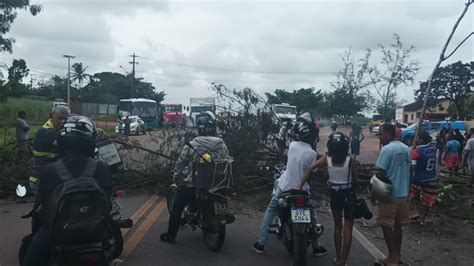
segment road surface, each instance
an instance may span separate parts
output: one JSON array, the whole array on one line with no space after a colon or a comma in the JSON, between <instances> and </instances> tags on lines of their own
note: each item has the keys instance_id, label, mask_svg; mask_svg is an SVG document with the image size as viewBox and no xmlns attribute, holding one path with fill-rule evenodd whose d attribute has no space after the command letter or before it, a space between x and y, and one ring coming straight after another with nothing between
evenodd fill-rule
<instances>
[{"instance_id":1,"label":"road surface","mask_svg":"<svg viewBox=\"0 0 474 266\"><path fill-rule=\"evenodd\" d=\"M192 231L188 226L182 227L174 245L161 242L158 235L166 229L169 216L166 207L166 198L156 195L135 194L118 199L122 206L122 217L133 217L135 224L133 228L125 232L125 244L122 256L125 265L191 265L195 266L214 265L224 266L237 265L253 265L270 266L289 265L289 260L285 249L275 236L271 235L264 255L259 255L253 252L251 248L258 234L262 213L246 208L251 211L240 211L234 224L228 225L226 241L221 251L215 253L206 249L200 230ZM0 201L0 212L1 216L0 231L0 238L2 242L0 246L0 265L18 265L17 258L17 251L23 237L29 230L29 220L19 219L20 215L29 210L31 203L18 204L11 201ZM309 258L308 265L333 265L332 261L335 256L332 238L331 216L327 209L320 209L318 213L322 224L327 228L320 241L329 251L329 255L319 258ZM350 259L351 265L373 265L374 258L368 250L358 240L354 239Z\"/></svg>"}]
</instances>

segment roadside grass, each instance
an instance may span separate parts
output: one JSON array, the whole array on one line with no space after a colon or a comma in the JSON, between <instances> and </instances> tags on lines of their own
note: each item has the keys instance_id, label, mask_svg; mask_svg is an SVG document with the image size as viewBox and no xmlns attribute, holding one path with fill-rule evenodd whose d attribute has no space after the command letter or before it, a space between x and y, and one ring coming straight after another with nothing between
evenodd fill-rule
<instances>
[{"instance_id":1,"label":"roadside grass","mask_svg":"<svg viewBox=\"0 0 474 266\"><path fill-rule=\"evenodd\" d=\"M117 120L117 115L98 115L91 118L96 122L108 122L115 123Z\"/></svg>"},{"instance_id":2,"label":"roadside grass","mask_svg":"<svg viewBox=\"0 0 474 266\"><path fill-rule=\"evenodd\" d=\"M19 111L25 111L27 115L26 119L30 126L38 126L43 124L49 117L51 107L49 103L44 101L28 99L18 98L10 98L4 103L0 104L0 117L2 118L0 121L0 129L5 127L10 128L10 127L14 128L16 119Z\"/></svg>"}]
</instances>

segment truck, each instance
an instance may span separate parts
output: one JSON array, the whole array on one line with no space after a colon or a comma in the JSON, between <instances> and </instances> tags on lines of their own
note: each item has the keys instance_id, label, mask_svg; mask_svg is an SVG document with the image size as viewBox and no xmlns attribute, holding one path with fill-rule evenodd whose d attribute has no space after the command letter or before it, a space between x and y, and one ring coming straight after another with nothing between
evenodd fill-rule
<instances>
[{"instance_id":1,"label":"truck","mask_svg":"<svg viewBox=\"0 0 474 266\"><path fill-rule=\"evenodd\" d=\"M216 111L215 98L190 98L190 116L194 122L195 124L195 122L200 115L208 111L215 113Z\"/></svg>"},{"instance_id":2,"label":"truck","mask_svg":"<svg viewBox=\"0 0 474 266\"><path fill-rule=\"evenodd\" d=\"M182 126L183 118L183 109L182 104L161 104L161 108L163 125L166 126L174 126L172 127Z\"/></svg>"},{"instance_id":3,"label":"truck","mask_svg":"<svg viewBox=\"0 0 474 266\"><path fill-rule=\"evenodd\" d=\"M276 117L278 121L296 121L297 111L296 106L289 105L288 103L283 103L279 104L272 104L272 110Z\"/></svg>"}]
</instances>

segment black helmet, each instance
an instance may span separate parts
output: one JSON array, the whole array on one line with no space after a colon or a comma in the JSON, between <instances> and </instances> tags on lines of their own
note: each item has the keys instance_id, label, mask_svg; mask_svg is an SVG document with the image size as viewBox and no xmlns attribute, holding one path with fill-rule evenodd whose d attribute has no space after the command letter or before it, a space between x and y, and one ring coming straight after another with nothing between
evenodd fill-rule
<instances>
[{"instance_id":1,"label":"black helmet","mask_svg":"<svg viewBox=\"0 0 474 266\"><path fill-rule=\"evenodd\" d=\"M197 128L198 128L198 132L200 136L215 136L216 134L216 130L215 115L211 112L207 111L199 117L198 118L196 122Z\"/></svg>"},{"instance_id":2,"label":"black helmet","mask_svg":"<svg viewBox=\"0 0 474 266\"><path fill-rule=\"evenodd\" d=\"M313 145L316 140L316 126L312 117L309 113L306 112L297 118L296 122L293 128L296 139L299 141L305 142L311 145Z\"/></svg>"},{"instance_id":3,"label":"black helmet","mask_svg":"<svg viewBox=\"0 0 474 266\"><path fill-rule=\"evenodd\" d=\"M348 154L349 150L349 145L350 141L349 137L344 134L344 133L337 131L330 135L327 143L328 155L330 157L332 157L335 163L343 163L345 160Z\"/></svg>"},{"instance_id":4,"label":"black helmet","mask_svg":"<svg viewBox=\"0 0 474 266\"><path fill-rule=\"evenodd\" d=\"M74 115L67 118L62 128L59 133L58 142L58 146L61 152L68 151L81 154L92 157L94 156L95 149L96 147L95 142L97 134L95 126L91 120L88 117L76 115Z\"/></svg>"}]
</instances>

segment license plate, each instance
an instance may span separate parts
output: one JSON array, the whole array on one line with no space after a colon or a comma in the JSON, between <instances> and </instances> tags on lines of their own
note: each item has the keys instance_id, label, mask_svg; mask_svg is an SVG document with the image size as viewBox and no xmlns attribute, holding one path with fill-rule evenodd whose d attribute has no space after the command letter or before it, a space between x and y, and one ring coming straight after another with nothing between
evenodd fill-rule
<instances>
[{"instance_id":1,"label":"license plate","mask_svg":"<svg viewBox=\"0 0 474 266\"><path fill-rule=\"evenodd\" d=\"M215 202L214 205L215 214L218 215L225 215L229 213L229 208L227 203L219 203Z\"/></svg>"},{"instance_id":2,"label":"license plate","mask_svg":"<svg viewBox=\"0 0 474 266\"><path fill-rule=\"evenodd\" d=\"M307 208L291 208L291 218L293 223L311 223L311 217L310 210Z\"/></svg>"}]
</instances>

